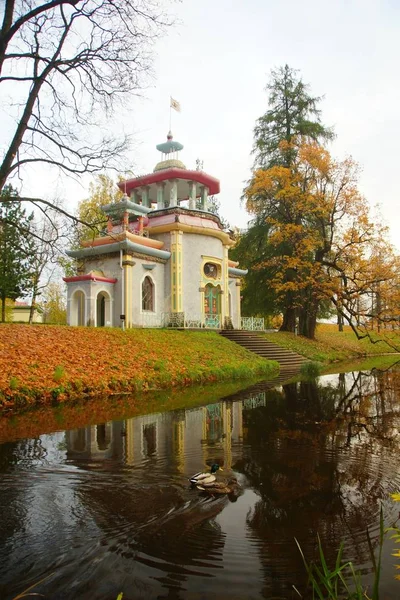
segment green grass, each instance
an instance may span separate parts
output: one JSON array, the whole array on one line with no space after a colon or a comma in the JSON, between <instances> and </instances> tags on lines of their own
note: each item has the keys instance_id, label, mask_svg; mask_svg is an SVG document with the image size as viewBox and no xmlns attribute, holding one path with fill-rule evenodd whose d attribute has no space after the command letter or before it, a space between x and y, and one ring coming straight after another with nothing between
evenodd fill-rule
<instances>
[{"instance_id":1,"label":"green grass","mask_svg":"<svg viewBox=\"0 0 400 600\"><path fill-rule=\"evenodd\" d=\"M343 361L366 356L375 356L395 352L395 350L387 345L384 340L384 337L372 332L373 338L380 341L376 343L371 343L368 339L358 340L355 335L349 327L345 327L344 332L339 332L336 325L317 325L316 340L310 340L302 336L297 336L291 333L285 332L275 332L262 334L264 338L280 346L296 352L314 361L325 363ZM395 335L390 332L388 339L400 349L400 335Z\"/></svg>"},{"instance_id":2,"label":"green grass","mask_svg":"<svg viewBox=\"0 0 400 600\"><path fill-rule=\"evenodd\" d=\"M376 557L373 545L368 529L366 533L367 541L374 575L371 596L369 590L363 588L360 571L356 571L352 561L343 561L343 555L344 543L341 543L333 566L329 566L318 534L318 561L307 561L298 541L295 539L308 575L308 586L312 591L312 600L379 600L379 588L381 576L383 542L386 534L395 532L394 538L399 535L398 527L384 528L383 508L380 508L378 552ZM294 587L299 596L304 598L298 589Z\"/></svg>"},{"instance_id":3,"label":"green grass","mask_svg":"<svg viewBox=\"0 0 400 600\"><path fill-rule=\"evenodd\" d=\"M313 379L321 374L321 364L316 362L313 362L309 361L311 362L306 362L301 365L300 372L302 376L306 378Z\"/></svg>"}]
</instances>

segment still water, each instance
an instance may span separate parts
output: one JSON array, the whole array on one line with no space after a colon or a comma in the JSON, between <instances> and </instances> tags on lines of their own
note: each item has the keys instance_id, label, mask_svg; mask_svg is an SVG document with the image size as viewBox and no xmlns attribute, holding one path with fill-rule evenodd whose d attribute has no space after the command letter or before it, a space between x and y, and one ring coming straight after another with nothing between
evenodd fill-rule
<instances>
[{"instance_id":1,"label":"still water","mask_svg":"<svg viewBox=\"0 0 400 600\"><path fill-rule=\"evenodd\" d=\"M292 586L304 591L305 574L295 537L309 560L316 555L317 533L321 537L328 559L333 561L341 540L345 546L345 558L353 561L362 574L364 584L370 586L372 570L366 535L367 528L376 547L379 528L379 511L382 503L387 526L397 520L400 506L392 501L388 494L400 490L400 367L387 370L358 371L324 376L313 382L266 382L204 406L141 415L83 425L79 407L75 408L77 428L6 441L0 445L0 599L9 600L36 583L31 592L53 599L115 600L122 591L124 600L151 599L299 598ZM206 498L188 486L188 476L217 461L224 467L223 477L234 473L242 487L236 498ZM400 599L400 581L395 581L394 541L386 540L380 600Z\"/></svg>"}]
</instances>

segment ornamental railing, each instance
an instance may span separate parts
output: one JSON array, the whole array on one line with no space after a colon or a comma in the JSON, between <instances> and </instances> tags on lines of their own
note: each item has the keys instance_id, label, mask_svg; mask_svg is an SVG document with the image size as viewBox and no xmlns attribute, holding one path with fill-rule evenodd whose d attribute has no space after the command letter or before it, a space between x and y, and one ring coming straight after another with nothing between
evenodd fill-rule
<instances>
[{"instance_id":1,"label":"ornamental railing","mask_svg":"<svg viewBox=\"0 0 400 600\"><path fill-rule=\"evenodd\" d=\"M160 328L164 326L164 323L162 315L150 312L144 312L140 315L141 325L142 327L147 328Z\"/></svg>"},{"instance_id":2,"label":"ornamental railing","mask_svg":"<svg viewBox=\"0 0 400 600\"><path fill-rule=\"evenodd\" d=\"M169 328L192 329L220 329L229 327L226 319L224 324L219 315L192 315L181 312L172 313L166 312L159 314L148 312L142 312L136 325L147 328ZM239 329L250 331L264 331L264 318L248 317L241 317Z\"/></svg>"},{"instance_id":3,"label":"ornamental railing","mask_svg":"<svg viewBox=\"0 0 400 600\"><path fill-rule=\"evenodd\" d=\"M240 322L240 329L250 331L262 331L265 329L264 322L264 318L248 317L241 317Z\"/></svg>"},{"instance_id":4,"label":"ornamental railing","mask_svg":"<svg viewBox=\"0 0 400 600\"><path fill-rule=\"evenodd\" d=\"M172 328L184 328L193 329L198 328L217 329L221 329L221 318L217 315L188 315L182 312L176 313L163 313L162 315L163 327Z\"/></svg>"}]
</instances>

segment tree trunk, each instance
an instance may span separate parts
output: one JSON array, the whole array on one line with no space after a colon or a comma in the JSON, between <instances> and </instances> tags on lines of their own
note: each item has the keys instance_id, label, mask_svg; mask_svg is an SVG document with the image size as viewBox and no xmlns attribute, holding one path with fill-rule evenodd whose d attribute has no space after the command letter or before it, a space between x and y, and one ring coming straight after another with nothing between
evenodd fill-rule
<instances>
[{"instance_id":1,"label":"tree trunk","mask_svg":"<svg viewBox=\"0 0 400 600\"><path fill-rule=\"evenodd\" d=\"M316 299L310 299L301 310L299 316L299 334L310 339L315 339L315 335L317 316L318 309L319 305L319 301Z\"/></svg>"},{"instance_id":2,"label":"tree trunk","mask_svg":"<svg viewBox=\"0 0 400 600\"><path fill-rule=\"evenodd\" d=\"M2 305L1 308L1 322L4 323L5 321L5 311L6 305L5 307L6 301L6 299L4 295L2 295L1 298Z\"/></svg>"},{"instance_id":3,"label":"tree trunk","mask_svg":"<svg viewBox=\"0 0 400 600\"><path fill-rule=\"evenodd\" d=\"M294 333L295 332L296 322L296 309L294 308L287 308L284 313L283 317L283 321L279 331L286 331Z\"/></svg>"},{"instance_id":4,"label":"tree trunk","mask_svg":"<svg viewBox=\"0 0 400 600\"><path fill-rule=\"evenodd\" d=\"M29 315L29 324L32 324L33 322L35 308L36 302L36 298L37 296L35 292L32 297L32 298Z\"/></svg>"},{"instance_id":5,"label":"tree trunk","mask_svg":"<svg viewBox=\"0 0 400 600\"><path fill-rule=\"evenodd\" d=\"M338 328L339 332L343 332L343 324L344 326L343 318L342 314L338 312L337 315L337 320Z\"/></svg>"}]
</instances>

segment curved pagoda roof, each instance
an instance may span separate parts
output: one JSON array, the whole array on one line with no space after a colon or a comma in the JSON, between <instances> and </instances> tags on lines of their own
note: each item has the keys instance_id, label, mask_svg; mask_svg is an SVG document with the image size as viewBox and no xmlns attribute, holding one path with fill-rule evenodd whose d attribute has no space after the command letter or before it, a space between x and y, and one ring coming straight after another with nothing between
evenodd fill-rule
<instances>
[{"instance_id":1,"label":"curved pagoda roof","mask_svg":"<svg viewBox=\"0 0 400 600\"><path fill-rule=\"evenodd\" d=\"M183 149L184 146L180 143L176 141L173 140L173 136L171 132L170 130L167 136L167 142L162 143L157 145L156 148L158 150L162 153L165 154L169 154L174 152L178 152Z\"/></svg>"},{"instance_id":2,"label":"curved pagoda roof","mask_svg":"<svg viewBox=\"0 0 400 600\"><path fill-rule=\"evenodd\" d=\"M187 198L189 194L189 186L190 182L194 182L208 188L208 193L211 195L220 193L220 184L219 180L201 171L195 170L188 170L184 164L179 160L178 155L179 151L184 147L181 143L174 141L171 131L169 131L166 142L157 145L156 147L162 154L162 160L155 167L153 173L148 174L123 181L118 183L118 187L129 196L131 191L145 186L149 186L149 197L151 201L156 201L157 197L155 184L165 182L166 186L166 193L169 193L169 189L172 180L177 180L178 184L178 199Z\"/></svg>"},{"instance_id":3,"label":"curved pagoda roof","mask_svg":"<svg viewBox=\"0 0 400 600\"><path fill-rule=\"evenodd\" d=\"M153 173L127 180L118 183L118 187L129 195L131 191L137 188L175 179L187 182L193 181L202 185L208 187L210 195L218 194L220 191L220 184L219 180L201 171L184 169L175 167L159 170Z\"/></svg>"}]
</instances>

